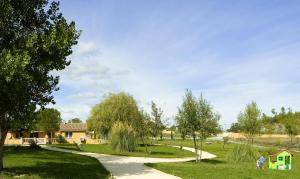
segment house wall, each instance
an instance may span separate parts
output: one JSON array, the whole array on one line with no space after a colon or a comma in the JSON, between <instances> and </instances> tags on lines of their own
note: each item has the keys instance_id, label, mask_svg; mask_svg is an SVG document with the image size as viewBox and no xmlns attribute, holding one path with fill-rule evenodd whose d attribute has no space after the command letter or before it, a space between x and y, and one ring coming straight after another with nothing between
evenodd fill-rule
<instances>
[{"instance_id":1,"label":"house wall","mask_svg":"<svg viewBox=\"0 0 300 179\"><path fill-rule=\"evenodd\" d=\"M72 136L71 138L67 138L65 134L65 132L57 132L56 135L60 135L66 139L68 143L75 143L73 142L79 143L81 138L85 138L86 140L86 132L84 131L81 131L77 132L72 132Z\"/></svg>"},{"instance_id":2,"label":"house wall","mask_svg":"<svg viewBox=\"0 0 300 179\"><path fill-rule=\"evenodd\" d=\"M55 138L59 135L60 135L65 138L68 143L75 143L73 142L79 143L81 138L85 138L87 144L99 144L102 142L98 139L91 139L88 137L87 136L85 131L82 131L78 132L72 132L72 138L68 138L65 136L65 132L54 132L53 136L53 142L55 142ZM22 145L22 140L21 138L17 138L17 133L13 132L8 132L5 142L6 145ZM38 132L38 137L36 138L49 138L46 132ZM22 138L30 138L30 132L23 132L22 136L24 137Z\"/></svg>"},{"instance_id":3,"label":"house wall","mask_svg":"<svg viewBox=\"0 0 300 179\"><path fill-rule=\"evenodd\" d=\"M22 140L17 138L16 137L16 133L14 133L8 132L5 140L5 145L20 145L22 144Z\"/></svg>"},{"instance_id":4,"label":"house wall","mask_svg":"<svg viewBox=\"0 0 300 179\"><path fill-rule=\"evenodd\" d=\"M30 138L30 132L26 132L28 131L22 133L22 138L18 138L17 137L17 133L15 132L8 132L5 140L5 145L22 145L22 139L23 138ZM36 132L38 133L37 135L38 137L36 138L48 138L47 134L45 133L47 132Z\"/></svg>"}]
</instances>

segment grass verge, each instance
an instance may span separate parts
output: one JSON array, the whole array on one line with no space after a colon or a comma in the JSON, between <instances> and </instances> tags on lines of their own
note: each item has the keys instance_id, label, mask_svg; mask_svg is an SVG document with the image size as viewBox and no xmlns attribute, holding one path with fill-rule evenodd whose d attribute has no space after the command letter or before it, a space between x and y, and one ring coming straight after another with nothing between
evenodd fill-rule
<instances>
[{"instance_id":1,"label":"grass verge","mask_svg":"<svg viewBox=\"0 0 300 179\"><path fill-rule=\"evenodd\" d=\"M137 147L135 152L122 152L114 150L112 148L110 144L86 144L84 145L83 146L83 151L87 152L91 152L95 153L104 154L118 155L125 156L144 157L165 158L172 158L189 157L193 157L194 155L193 153L189 151L181 150L178 148L171 147L167 146L160 146L154 145L148 146L148 153L146 152L146 148L145 146L141 146ZM74 144L54 144L52 145L48 145L50 146L65 149L74 150L78 150Z\"/></svg>"},{"instance_id":2,"label":"grass verge","mask_svg":"<svg viewBox=\"0 0 300 179\"><path fill-rule=\"evenodd\" d=\"M228 161L228 155L233 149L236 144L227 144L223 150L222 143L212 142L212 144L204 144L204 150L216 155L218 156L214 159L208 160L204 160L201 162L196 164L194 161L181 163L169 163L147 164L146 165L170 174L178 176L185 179L205 179L209 178L214 179L222 179L226 178L231 179L254 179L273 178L283 179L281 178L290 179L299 178L300 174L300 156L298 153L294 153L294 157L292 159L292 170L281 171L268 169L267 166L268 162L267 153L269 149L258 149L260 153L266 157L266 162L263 170L257 170L255 162L243 162L237 163ZM192 147L192 141L188 140L186 141L174 140L172 141L161 141L158 143L167 144L177 145L184 144L182 145Z\"/></svg>"},{"instance_id":3,"label":"grass verge","mask_svg":"<svg viewBox=\"0 0 300 179\"><path fill-rule=\"evenodd\" d=\"M5 147L4 160L5 170L0 174L0 178L24 178L29 179L52 178L60 179L73 178L79 179L86 178L86 179L93 178L98 178L104 179L109 177L110 173L95 159L90 157L73 154L64 153L44 150L42 149L30 149L27 147Z\"/></svg>"}]
</instances>

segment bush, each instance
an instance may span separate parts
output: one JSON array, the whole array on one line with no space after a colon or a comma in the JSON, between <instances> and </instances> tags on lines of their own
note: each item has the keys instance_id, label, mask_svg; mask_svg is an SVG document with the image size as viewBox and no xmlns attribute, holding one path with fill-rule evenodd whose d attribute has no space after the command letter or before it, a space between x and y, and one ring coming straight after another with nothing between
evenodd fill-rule
<instances>
[{"instance_id":1,"label":"bush","mask_svg":"<svg viewBox=\"0 0 300 179\"><path fill-rule=\"evenodd\" d=\"M56 138L56 142L60 144L67 143L66 139L61 135L59 134Z\"/></svg>"},{"instance_id":2,"label":"bush","mask_svg":"<svg viewBox=\"0 0 300 179\"><path fill-rule=\"evenodd\" d=\"M112 147L113 149L121 151L126 151L131 152L135 151L135 147L137 146L137 138L134 131L132 127L128 125L121 122L119 122L113 126L112 131L112 143L111 141Z\"/></svg>"},{"instance_id":3,"label":"bush","mask_svg":"<svg viewBox=\"0 0 300 179\"><path fill-rule=\"evenodd\" d=\"M35 140L29 140L29 148L32 149L37 149L41 148L36 142Z\"/></svg>"},{"instance_id":4,"label":"bush","mask_svg":"<svg viewBox=\"0 0 300 179\"><path fill-rule=\"evenodd\" d=\"M230 153L229 152L228 159L229 161L240 162L255 162L260 155L257 149L252 146L248 144L244 144L240 145L236 145Z\"/></svg>"}]
</instances>

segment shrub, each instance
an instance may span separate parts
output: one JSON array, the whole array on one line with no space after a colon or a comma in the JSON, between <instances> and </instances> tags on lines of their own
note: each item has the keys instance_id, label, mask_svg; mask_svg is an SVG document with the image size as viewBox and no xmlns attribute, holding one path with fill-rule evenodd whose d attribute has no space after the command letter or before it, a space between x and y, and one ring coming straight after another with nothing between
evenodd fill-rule
<instances>
[{"instance_id":1,"label":"shrub","mask_svg":"<svg viewBox=\"0 0 300 179\"><path fill-rule=\"evenodd\" d=\"M115 124L112 129L112 138L111 145L112 143L112 148L116 150L123 151L133 152L134 151L137 144L137 138L134 131L132 127L128 125L121 122L119 122Z\"/></svg>"},{"instance_id":2,"label":"shrub","mask_svg":"<svg viewBox=\"0 0 300 179\"><path fill-rule=\"evenodd\" d=\"M35 140L29 140L29 148L32 149L36 149L41 148L36 142Z\"/></svg>"},{"instance_id":3,"label":"shrub","mask_svg":"<svg viewBox=\"0 0 300 179\"><path fill-rule=\"evenodd\" d=\"M257 149L252 146L248 144L244 144L240 145L236 145L233 149L228 155L228 159L229 161L240 162L255 162L260 155Z\"/></svg>"},{"instance_id":4,"label":"shrub","mask_svg":"<svg viewBox=\"0 0 300 179\"><path fill-rule=\"evenodd\" d=\"M61 135L59 134L56 138L56 142L60 144L67 143L66 139Z\"/></svg>"}]
</instances>

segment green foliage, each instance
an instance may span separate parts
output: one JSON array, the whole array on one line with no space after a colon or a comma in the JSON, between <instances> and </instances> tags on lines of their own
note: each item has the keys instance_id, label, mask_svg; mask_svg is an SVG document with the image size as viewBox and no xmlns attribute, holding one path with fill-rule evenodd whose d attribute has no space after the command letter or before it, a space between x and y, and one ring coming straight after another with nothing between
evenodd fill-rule
<instances>
[{"instance_id":1,"label":"green foliage","mask_svg":"<svg viewBox=\"0 0 300 179\"><path fill-rule=\"evenodd\" d=\"M142 114L140 114L143 119L140 122L139 127L136 132L137 132L137 136L141 139L142 143L147 146L146 142L145 141L146 137L150 135L151 133L151 118L149 114L142 110L142 111L139 112ZM146 149L147 151L147 148Z\"/></svg>"},{"instance_id":2,"label":"green foliage","mask_svg":"<svg viewBox=\"0 0 300 179\"><path fill-rule=\"evenodd\" d=\"M253 144L253 137L260 132L261 128L261 112L258 108L256 103L255 102L251 102L251 103L247 105L243 113L241 111L238 117L238 124L240 127L243 133L245 133L245 134L249 141L251 140Z\"/></svg>"},{"instance_id":3,"label":"green foliage","mask_svg":"<svg viewBox=\"0 0 300 179\"><path fill-rule=\"evenodd\" d=\"M68 143L67 142L67 141L63 136L59 134L56 138L56 142L60 144Z\"/></svg>"},{"instance_id":4,"label":"green foliage","mask_svg":"<svg viewBox=\"0 0 300 179\"><path fill-rule=\"evenodd\" d=\"M247 144L243 144L239 145L235 145L233 149L228 155L228 160L234 162L255 162L260 155L260 154L256 148L251 145Z\"/></svg>"},{"instance_id":5,"label":"green foliage","mask_svg":"<svg viewBox=\"0 0 300 179\"><path fill-rule=\"evenodd\" d=\"M195 152L198 148L197 141L197 135L199 135L201 142L200 148L202 151L202 143L204 139L211 135L215 134L220 131L220 128L218 122L220 118L220 115L213 113L212 108L208 102L204 99L202 94L199 99L195 98L190 90L187 90L183 100L182 106L178 110L177 118L177 123L181 132L183 132L182 135L185 135L188 131L193 137ZM196 163L198 160L198 155L196 158Z\"/></svg>"},{"instance_id":6,"label":"green foliage","mask_svg":"<svg viewBox=\"0 0 300 179\"><path fill-rule=\"evenodd\" d=\"M0 0L0 94L0 131L5 135L1 137L0 144L0 170L2 170L2 148L7 131L21 127L30 126L34 118L33 114L38 106L44 107L49 103L54 103L52 92L58 90L59 77L55 75L51 72L63 70L71 63L66 57L72 53L72 46L76 44L80 33L76 30L74 22L68 23L67 21L59 10L59 3L51 1L50 5L47 0L22 1L18 0Z\"/></svg>"},{"instance_id":7,"label":"green foliage","mask_svg":"<svg viewBox=\"0 0 300 179\"><path fill-rule=\"evenodd\" d=\"M142 117L138 109L135 99L130 95L122 92L115 94L110 94L104 97L104 99L98 104L92 108L92 112L87 121L88 127L89 129L100 133L104 136L107 137L112 128L113 124L120 122L126 124L136 130L138 129L140 124L142 120Z\"/></svg>"},{"instance_id":8,"label":"green foliage","mask_svg":"<svg viewBox=\"0 0 300 179\"><path fill-rule=\"evenodd\" d=\"M44 109L40 109L37 113L36 118L37 122L36 125L36 129L42 131L51 132L59 130L60 123L62 122L61 115L59 111L55 109L51 108L48 108Z\"/></svg>"},{"instance_id":9,"label":"green foliage","mask_svg":"<svg viewBox=\"0 0 300 179\"><path fill-rule=\"evenodd\" d=\"M238 123L232 123L231 126L227 131L229 132L233 132L237 133L241 131L241 128Z\"/></svg>"},{"instance_id":10,"label":"green foliage","mask_svg":"<svg viewBox=\"0 0 300 179\"><path fill-rule=\"evenodd\" d=\"M79 119L81 118L74 118L70 120L69 119L68 123L81 123L83 122Z\"/></svg>"},{"instance_id":11,"label":"green foliage","mask_svg":"<svg viewBox=\"0 0 300 179\"><path fill-rule=\"evenodd\" d=\"M36 149L41 148L36 142L35 140L29 140L29 148L32 149Z\"/></svg>"},{"instance_id":12,"label":"green foliage","mask_svg":"<svg viewBox=\"0 0 300 179\"><path fill-rule=\"evenodd\" d=\"M122 122L118 122L113 126L112 131L112 142L111 140L112 147L113 149L118 150L122 152L123 151L131 152L135 151L135 149L137 145L135 132L132 127L127 124L125 124Z\"/></svg>"},{"instance_id":13,"label":"green foliage","mask_svg":"<svg viewBox=\"0 0 300 179\"><path fill-rule=\"evenodd\" d=\"M268 116L264 114L262 119L264 128L266 133L272 133L281 134L285 133L289 135L291 139L291 143L292 145L292 141L293 137L294 137L300 133L300 112L295 111L294 113L289 107L287 111L283 106L280 111L281 112L276 112L276 110L272 108L272 115Z\"/></svg>"},{"instance_id":14,"label":"green foliage","mask_svg":"<svg viewBox=\"0 0 300 179\"><path fill-rule=\"evenodd\" d=\"M162 132L164 128L165 130L165 125L163 124L162 119L163 112L161 108L157 107L157 106L152 100L151 108L152 110L151 115L151 119L152 123L153 124L149 125L151 132L152 136L155 138L157 138L158 135L160 135L162 140Z\"/></svg>"}]
</instances>

